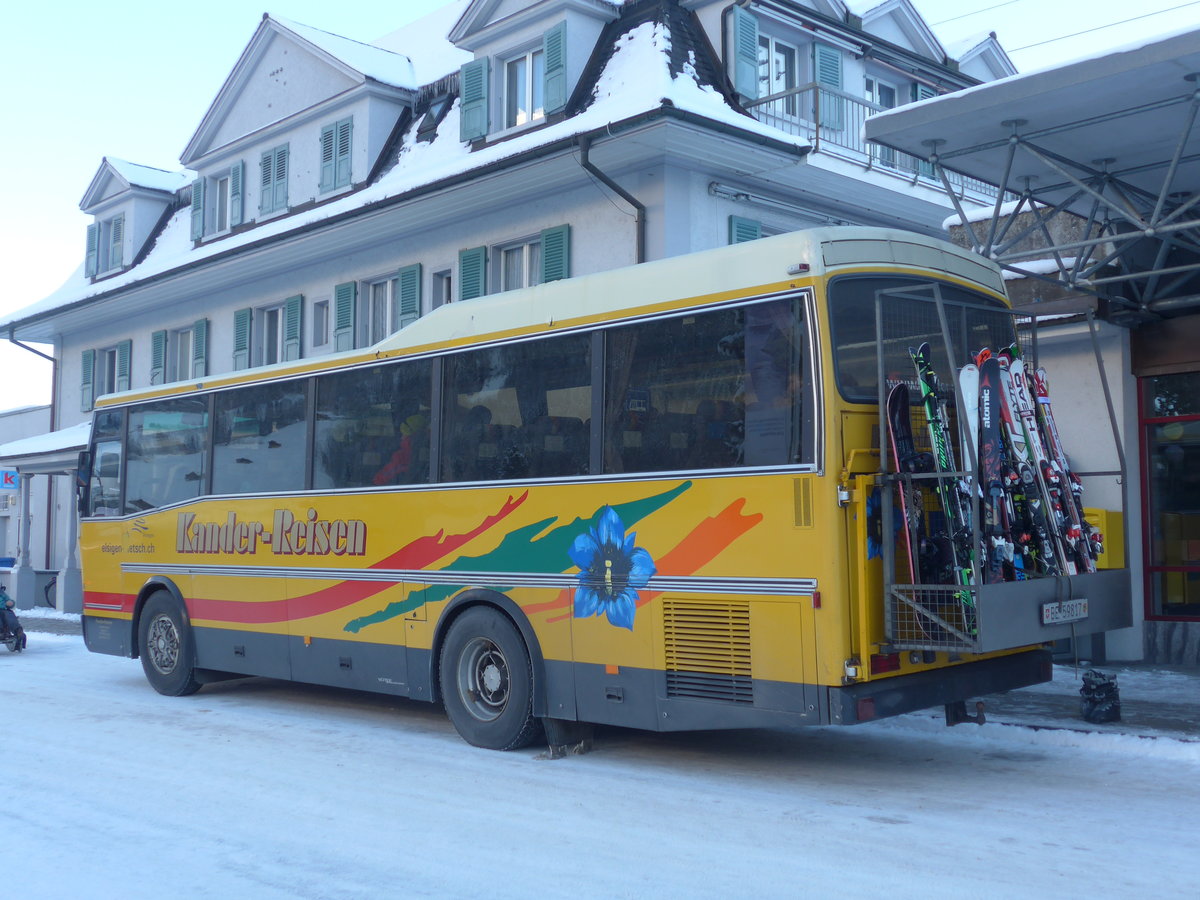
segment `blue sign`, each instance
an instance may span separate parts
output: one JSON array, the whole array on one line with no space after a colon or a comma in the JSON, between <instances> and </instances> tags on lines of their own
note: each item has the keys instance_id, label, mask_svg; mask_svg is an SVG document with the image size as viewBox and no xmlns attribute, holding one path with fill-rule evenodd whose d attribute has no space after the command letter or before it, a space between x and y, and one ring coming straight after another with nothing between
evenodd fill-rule
<instances>
[{"instance_id":1,"label":"blue sign","mask_svg":"<svg viewBox=\"0 0 1200 900\"><path fill-rule=\"evenodd\" d=\"M17 491L20 487L20 476L18 470L8 470L0 469L0 491Z\"/></svg>"}]
</instances>

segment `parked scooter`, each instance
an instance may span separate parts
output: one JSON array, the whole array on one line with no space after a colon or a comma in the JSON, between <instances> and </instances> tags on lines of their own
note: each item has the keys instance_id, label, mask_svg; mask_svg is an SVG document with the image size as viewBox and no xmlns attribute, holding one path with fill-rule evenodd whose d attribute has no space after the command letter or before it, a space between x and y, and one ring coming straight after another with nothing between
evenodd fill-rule
<instances>
[{"instance_id":1,"label":"parked scooter","mask_svg":"<svg viewBox=\"0 0 1200 900\"><path fill-rule=\"evenodd\" d=\"M27 637L13 609L15 605L4 586L0 584L0 643L4 644L10 652L19 652L27 646Z\"/></svg>"}]
</instances>

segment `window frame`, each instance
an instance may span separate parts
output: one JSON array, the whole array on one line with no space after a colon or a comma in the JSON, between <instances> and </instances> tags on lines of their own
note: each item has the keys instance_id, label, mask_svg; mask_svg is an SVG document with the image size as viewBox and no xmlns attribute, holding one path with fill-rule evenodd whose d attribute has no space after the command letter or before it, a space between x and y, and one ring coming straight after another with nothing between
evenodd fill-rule
<instances>
[{"instance_id":1,"label":"window frame","mask_svg":"<svg viewBox=\"0 0 1200 900\"><path fill-rule=\"evenodd\" d=\"M546 62L544 45L540 40L537 44L501 57L497 73L499 84L498 93L503 131L526 128L544 121L546 116L545 101ZM510 83L513 71L519 73L523 81L519 88L522 94L514 106L513 87Z\"/></svg>"},{"instance_id":2,"label":"window frame","mask_svg":"<svg viewBox=\"0 0 1200 900\"><path fill-rule=\"evenodd\" d=\"M313 301L311 313L312 318L310 334L311 338L311 350L323 350L327 349L332 340L331 317L331 301L327 297Z\"/></svg>"},{"instance_id":3,"label":"window frame","mask_svg":"<svg viewBox=\"0 0 1200 900\"><path fill-rule=\"evenodd\" d=\"M195 360L195 331L193 325L168 331L168 339L165 381L171 383L190 380L192 376L193 367ZM186 355L182 354L184 335L187 339Z\"/></svg>"},{"instance_id":4,"label":"window frame","mask_svg":"<svg viewBox=\"0 0 1200 900\"><path fill-rule=\"evenodd\" d=\"M542 258L543 246L542 235L538 235L494 245L492 254L495 270L493 284L497 285L496 294L542 284ZM517 284L510 284L507 264L511 253L520 253L522 271L521 282Z\"/></svg>"},{"instance_id":5,"label":"window frame","mask_svg":"<svg viewBox=\"0 0 1200 900\"><path fill-rule=\"evenodd\" d=\"M251 367L259 367L283 362L285 358L284 341L285 303L277 303L254 308L251 319ZM273 341L275 359L268 359L268 352Z\"/></svg>"}]
</instances>

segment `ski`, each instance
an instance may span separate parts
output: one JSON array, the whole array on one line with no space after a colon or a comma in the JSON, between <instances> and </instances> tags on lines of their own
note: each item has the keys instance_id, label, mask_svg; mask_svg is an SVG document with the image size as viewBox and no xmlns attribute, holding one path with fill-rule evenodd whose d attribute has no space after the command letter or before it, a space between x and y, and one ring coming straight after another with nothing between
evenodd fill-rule
<instances>
[{"instance_id":1,"label":"ski","mask_svg":"<svg viewBox=\"0 0 1200 900\"><path fill-rule=\"evenodd\" d=\"M1072 548L1079 568L1086 572L1096 572L1096 559L1103 548L1101 535L1085 520L1082 502L1082 483L1071 469L1056 426L1050 401L1048 377L1044 368L1038 368L1031 377L1037 401L1037 414L1050 459L1048 467L1058 479L1061 485L1062 501L1066 522L1064 542Z\"/></svg>"},{"instance_id":2,"label":"ski","mask_svg":"<svg viewBox=\"0 0 1200 900\"><path fill-rule=\"evenodd\" d=\"M886 405L888 433L894 471L899 474L930 470L921 454L916 451L911 425L909 390L907 384L902 382L895 385L889 392ZM910 583L917 584L921 578L918 560L919 535L917 527L920 519L920 492L909 479L900 479L897 484L897 491L903 535L904 557L907 564Z\"/></svg>"},{"instance_id":3,"label":"ski","mask_svg":"<svg viewBox=\"0 0 1200 900\"><path fill-rule=\"evenodd\" d=\"M945 403L940 391L939 382L932 364L930 344L924 343L918 348L909 348L921 389L921 399L931 443L934 466L939 477L935 479L937 495L945 517L947 534L943 543L948 546L949 582L969 587L973 582L972 563L973 559L970 496L958 472ZM973 599L968 590L957 594L962 606L967 630L974 634Z\"/></svg>"},{"instance_id":4,"label":"ski","mask_svg":"<svg viewBox=\"0 0 1200 900\"><path fill-rule=\"evenodd\" d=\"M1023 436L1026 454L1021 466L1022 480L1026 487L1028 518L1036 544L1039 567L1043 574L1075 573L1073 563L1063 544L1063 529L1060 498L1057 493L1057 478L1048 482L1046 476L1047 454L1038 428L1024 362L1020 357L1014 357L1008 366L1008 387L1014 414L1014 429L1019 429Z\"/></svg>"},{"instance_id":5,"label":"ski","mask_svg":"<svg viewBox=\"0 0 1200 900\"><path fill-rule=\"evenodd\" d=\"M1008 493L1007 452L1003 429L1001 366L998 357L988 356L979 367L979 445L980 449L979 480L983 498L980 525L983 546L984 580L990 584L1009 580L1005 573L1012 570L1015 560L1015 549L1011 534L1014 515Z\"/></svg>"},{"instance_id":6,"label":"ski","mask_svg":"<svg viewBox=\"0 0 1200 900\"><path fill-rule=\"evenodd\" d=\"M961 367L959 374L959 385L964 407L958 419L963 436L964 468L969 472L978 469L979 459L979 372L977 364L971 363ZM974 484L974 478L968 478L968 489Z\"/></svg>"}]
</instances>

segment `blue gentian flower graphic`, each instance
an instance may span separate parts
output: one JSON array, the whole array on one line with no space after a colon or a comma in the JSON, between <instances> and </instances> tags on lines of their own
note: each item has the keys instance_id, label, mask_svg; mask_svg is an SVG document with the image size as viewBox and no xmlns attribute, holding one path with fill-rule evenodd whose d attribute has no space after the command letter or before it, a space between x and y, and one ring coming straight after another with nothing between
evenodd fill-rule
<instances>
[{"instance_id":1,"label":"blue gentian flower graphic","mask_svg":"<svg viewBox=\"0 0 1200 900\"><path fill-rule=\"evenodd\" d=\"M577 536L568 554L580 570L574 600L574 617L583 618L605 614L612 625L633 630L638 595L637 588L644 587L657 570L647 550L635 546L636 533L625 536L625 526L616 512L610 506L604 506L595 527Z\"/></svg>"}]
</instances>

